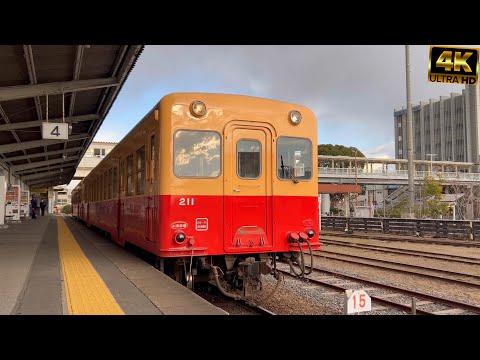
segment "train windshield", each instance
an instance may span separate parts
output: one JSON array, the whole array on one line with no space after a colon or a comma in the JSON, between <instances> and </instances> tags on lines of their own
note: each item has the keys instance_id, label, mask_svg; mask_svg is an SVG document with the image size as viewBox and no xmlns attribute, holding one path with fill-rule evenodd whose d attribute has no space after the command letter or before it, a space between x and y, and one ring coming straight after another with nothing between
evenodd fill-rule
<instances>
[{"instance_id":1,"label":"train windshield","mask_svg":"<svg viewBox=\"0 0 480 360\"><path fill-rule=\"evenodd\" d=\"M279 137L277 143L277 174L279 179L292 180L296 182L299 180L307 180L311 179L312 173L312 145L310 140L305 138L287 137Z\"/></svg>"},{"instance_id":2,"label":"train windshield","mask_svg":"<svg viewBox=\"0 0 480 360\"><path fill-rule=\"evenodd\" d=\"M219 133L211 131L202 131L180 130L175 132L174 137L174 172L177 177L209 177L214 178L219 176L221 171L221 142Z\"/></svg>"}]
</instances>

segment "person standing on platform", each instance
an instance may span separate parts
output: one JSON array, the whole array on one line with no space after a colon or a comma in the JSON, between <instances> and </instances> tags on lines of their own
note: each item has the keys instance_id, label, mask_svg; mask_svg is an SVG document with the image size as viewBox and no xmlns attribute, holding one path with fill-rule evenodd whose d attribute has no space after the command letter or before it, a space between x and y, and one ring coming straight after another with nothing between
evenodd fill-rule
<instances>
[{"instance_id":1,"label":"person standing on platform","mask_svg":"<svg viewBox=\"0 0 480 360\"><path fill-rule=\"evenodd\" d=\"M44 216L46 205L46 204L43 198L42 199L40 203L41 215Z\"/></svg>"},{"instance_id":2,"label":"person standing on platform","mask_svg":"<svg viewBox=\"0 0 480 360\"><path fill-rule=\"evenodd\" d=\"M32 214L32 219L36 219L36 215L37 201L35 197L36 196L32 196L31 204Z\"/></svg>"}]
</instances>

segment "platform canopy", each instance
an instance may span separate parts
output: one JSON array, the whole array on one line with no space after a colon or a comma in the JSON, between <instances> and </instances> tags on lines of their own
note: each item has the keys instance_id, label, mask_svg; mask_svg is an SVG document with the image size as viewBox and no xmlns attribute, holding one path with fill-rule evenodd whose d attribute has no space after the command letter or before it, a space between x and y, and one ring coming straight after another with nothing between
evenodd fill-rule
<instances>
[{"instance_id":1,"label":"platform canopy","mask_svg":"<svg viewBox=\"0 0 480 360\"><path fill-rule=\"evenodd\" d=\"M142 51L144 45L0 45L0 163L23 182L32 187L46 187L69 183L73 177L77 166L96 134ZM67 123L71 126L68 140L46 140L42 138L42 123L47 121L48 116L48 122Z\"/></svg>"}]
</instances>

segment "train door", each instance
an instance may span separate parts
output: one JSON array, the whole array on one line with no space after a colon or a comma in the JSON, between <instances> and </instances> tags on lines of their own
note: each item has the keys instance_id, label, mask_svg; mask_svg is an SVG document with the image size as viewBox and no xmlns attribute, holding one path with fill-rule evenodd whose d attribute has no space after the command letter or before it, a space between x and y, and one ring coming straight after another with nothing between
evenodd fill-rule
<instances>
[{"instance_id":1,"label":"train door","mask_svg":"<svg viewBox=\"0 0 480 360\"><path fill-rule=\"evenodd\" d=\"M252 127L237 125L226 130L224 153L225 179L224 197L225 205L225 229L224 248L226 252L238 252L239 248L253 252L266 249L273 246L272 239L272 204L271 200L272 188L272 137L269 129L261 127Z\"/></svg>"}]
</instances>

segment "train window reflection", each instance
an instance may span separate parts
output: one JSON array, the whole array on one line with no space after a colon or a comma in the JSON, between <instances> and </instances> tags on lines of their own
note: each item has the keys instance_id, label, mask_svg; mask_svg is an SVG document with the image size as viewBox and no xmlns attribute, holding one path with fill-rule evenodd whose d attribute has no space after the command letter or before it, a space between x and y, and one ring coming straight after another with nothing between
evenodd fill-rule
<instances>
[{"instance_id":1,"label":"train window reflection","mask_svg":"<svg viewBox=\"0 0 480 360\"><path fill-rule=\"evenodd\" d=\"M277 142L277 174L279 179L292 180L307 180L312 178L312 145L309 139L304 138L286 137L280 137Z\"/></svg>"},{"instance_id":2,"label":"train window reflection","mask_svg":"<svg viewBox=\"0 0 480 360\"><path fill-rule=\"evenodd\" d=\"M137 170L136 193L139 194L143 194L144 192L145 167L145 147L144 145L141 149L137 150L137 157L136 155L137 163Z\"/></svg>"},{"instance_id":3,"label":"train window reflection","mask_svg":"<svg viewBox=\"0 0 480 360\"><path fill-rule=\"evenodd\" d=\"M134 191L133 168L133 154L127 157L127 196L133 195Z\"/></svg>"},{"instance_id":4,"label":"train window reflection","mask_svg":"<svg viewBox=\"0 0 480 360\"><path fill-rule=\"evenodd\" d=\"M178 177L208 177L213 178L219 176L221 171L221 142L219 133L211 131L200 131L180 130L174 133L174 174Z\"/></svg>"},{"instance_id":5,"label":"train window reflection","mask_svg":"<svg viewBox=\"0 0 480 360\"><path fill-rule=\"evenodd\" d=\"M240 178L249 179L254 179L259 177L261 172L261 145L259 141L255 140L239 140L237 143L237 174Z\"/></svg>"}]
</instances>

